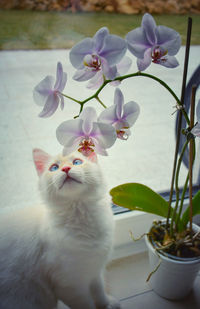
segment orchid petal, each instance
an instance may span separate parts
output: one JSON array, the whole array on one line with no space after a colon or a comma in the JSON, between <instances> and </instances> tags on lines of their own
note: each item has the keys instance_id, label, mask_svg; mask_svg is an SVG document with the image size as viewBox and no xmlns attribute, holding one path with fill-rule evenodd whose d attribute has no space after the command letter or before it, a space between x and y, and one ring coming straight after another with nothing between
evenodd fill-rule
<instances>
[{"instance_id":1,"label":"orchid petal","mask_svg":"<svg viewBox=\"0 0 200 309\"><path fill-rule=\"evenodd\" d=\"M95 42L95 48L97 52L98 53L99 53L103 46L104 42L106 36L109 35L109 32L107 27L103 27L99 29L96 33L93 38Z\"/></svg>"},{"instance_id":2,"label":"orchid petal","mask_svg":"<svg viewBox=\"0 0 200 309\"><path fill-rule=\"evenodd\" d=\"M78 138L71 138L71 141L68 142L68 144L64 146L63 153L64 156L69 154L77 150L79 145L80 145L82 138L80 137L76 137Z\"/></svg>"},{"instance_id":3,"label":"orchid petal","mask_svg":"<svg viewBox=\"0 0 200 309\"><path fill-rule=\"evenodd\" d=\"M53 88L54 78L51 76L47 76L34 88L33 92L33 96L35 103L41 106L43 106L45 103L48 96Z\"/></svg>"},{"instance_id":4,"label":"orchid petal","mask_svg":"<svg viewBox=\"0 0 200 309\"><path fill-rule=\"evenodd\" d=\"M117 70L116 66L112 66L112 67L108 65L108 61L107 63L106 59L101 59L102 61L102 71L106 78L109 79L113 80L116 76L117 74Z\"/></svg>"},{"instance_id":5,"label":"orchid petal","mask_svg":"<svg viewBox=\"0 0 200 309\"><path fill-rule=\"evenodd\" d=\"M168 56L162 60L162 57L158 63L163 66L167 67L168 68L174 68L178 66L179 64L179 62L177 60L174 56Z\"/></svg>"},{"instance_id":6,"label":"orchid petal","mask_svg":"<svg viewBox=\"0 0 200 309\"><path fill-rule=\"evenodd\" d=\"M81 119L71 119L73 120L68 120L64 122L59 125L56 131L56 136L60 144L66 146L70 146L70 143L72 143L72 140L82 136L84 135L82 128L83 120Z\"/></svg>"},{"instance_id":7,"label":"orchid petal","mask_svg":"<svg viewBox=\"0 0 200 309\"><path fill-rule=\"evenodd\" d=\"M140 27L141 28L137 28L131 31L126 35L126 39L128 46L129 51L135 56L138 58L142 59L146 50L147 49L151 47L151 45L148 41L144 29Z\"/></svg>"},{"instance_id":8,"label":"orchid petal","mask_svg":"<svg viewBox=\"0 0 200 309\"><path fill-rule=\"evenodd\" d=\"M147 39L150 44L151 45L155 45L157 42L155 33L156 25L154 18L149 14L147 13L143 15L142 22L142 27L145 31L145 34Z\"/></svg>"},{"instance_id":9,"label":"orchid petal","mask_svg":"<svg viewBox=\"0 0 200 309\"><path fill-rule=\"evenodd\" d=\"M139 59L138 57L137 61L137 64L139 71L143 71L150 65L152 61L151 54L151 50L150 48L146 50L144 54L144 58L143 59Z\"/></svg>"},{"instance_id":10,"label":"orchid petal","mask_svg":"<svg viewBox=\"0 0 200 309\"><path fill-rule=\"evenodd\" d=\"M99 53L100 56L106 59L109 65L112 66L119 62L123 57L124 56L127 49L127 46L125 40L115 35L108 35L105 37L104 44L104 45L102 49Z\"/></svg>"},{"instance_id":11,"label":"orchid petal","mask_svg":"<svg viewBox=\"0 0 200 309\"><path fill-rule=\"evenodd\" d=\"M116 116L116 106L115 104L109 107L104 110L103 110L98 119L99 122L107 123L108 124L112 124L118 120Z\"/></svg>"},{"instance_id":12,"label":"orchid petal","mask_svg":"<svg viewBox=\"0 0 200 309\"><path fill-rule=\"evenodd\" d=\"M198 137L200 137L200 123L197 123L193 128L191 131L192 134Z\"/></svg>"},{"instance_id":13,"label":"orchid petal","mask_svg":"<svg viewBox=\"0 0 200 309\"><path fill-rule=\"evenodd\" d=\"M120 89L118 88L116 88L114 98L114 103L116 106L116 115L118 119L121 119L123 111L124 98L122 93Z\"/></svg>"},{"instance_id":14,"label":"orchid petal","mask_svg":"<svg viewBox=\"0 0 200 309\"><path fill-rule=\"evenodd\" d=\"M200 121L200 99L197 105L196 112L196 116L199 123Z\"/></svg>"},{"instance_id":15,"label":"orchid petal","mask_svg":"<svg viewBox=\"0 0 200 309\"><path fill-rule=\"evenodd\" d=\"M66 85L67 81L67 73L63 72L63 74L62 79L58 88L58 89L61 93L64 89Z\"/></svg>"},{"instance_id":16,"label":"orchid petal","mask_svg":"<svg viewBox=\"0 0 200 309\"><path fill-rule=\"evenodd\" d=\"M139 106L136 102L131 101L127 103L124 106L124 110L123 119L125 119L129 125L129 127L133 126L133 125L137 119L139 115L140 111L140 107Z\"/></svg>"},{"instance_id":17,"label":"orchid petal","mask_svg":"<svg viewBox=\"0 0 200 309\"><path fill-rule=\"evenodd\" d=\"M77 70L74 75L73 78L74 80L79 81L86 81L92 78L96 73L96 71L88 70L86 69L88 68L85 68L81 70Z\"/></svg>"},{"instance_id":18,"label":"orchid petal","mask_svg":"<svg viewBox=\"0 0 200 309\"><path fill-rule=\"evenodd\" d=\"M63 68L61 63L59 61L57 64L56 80L54 87L54 89L58 89L60 85L62 82L63 72Z\"/></svg>"},{"instance_id":19,"label":"orchid petal","mask_svg":"<svg viewBox=\"0 0 200 309\"><path fill-rule=\"evenodd\" d=\"M95 75L89 82L87 85L87 88L92 89L96 89L98 88L103 84L104 80L102 71L100 71L102 70L98 71Z\"/></svg>"},{"instance_id":20,"label":"orchid petal","mask_svg":"<svg viewBox=\"0 0 200 309\"><path fill-rule=\"evenodd\" d=\"M89 137L91 132L93 128L93 122L97 120L97 116L96 111L93 107L86 107L82 112L80 116L80 117L83 121L82 129L84 134L84 135Z\"/></svg>"},{"instance_id":21,"label":"orchid petal","mask_svg":"<svg viewBox=\"0 0 200 309\"><path fill-rule=\"evenodd\" d=\"M167 51L170 56L174 56L179 51L181 44L181 38L179 34L179 33L172 29L164 26L158 26L155 31L156 31L157 41L157 45L160 46Z\"/></svg>"},{"instance_id":22,"label":"orchid petal","mask_svg":"<svg viewBox=\"0 0 200 309\"><path fill-rule=\"evenodd\" d=\"M93 130L92 135L98 142L101 146L101 147L106 149L111 147L114 143L116 139L116 133L114 128L110 125L105 123L95 122L93 124Z\"/></svg>"},{"instance_id":23,"label":"orchid petal","mask_svg":"<svg viewBox=\"0 0 200 309\"><path fill-rule=\"evenodd\" d=\"M39 117L45 117L43 118L49 117L55 112L58 107L59 101L59 97L53 93L51 93L48 97L45 104L43 109L41 113L40 112Z\"/></svg>"},{"instance_id":24,"label":"orchid petal","mask_svg":"<svg viewBox=\"0 0 200 309\"><path fill-rule=\"evenodd\" d=\"M84 40L72 47L72 48L69 55L71 63L75 68L79 69L83 67L83 61L84 57L88 54L92 54L94 50L95 46L95 43L93 39L91 38L85 38Z\"/></svg>"},{"instance_id":25,"label":"orchid petal","mask_svg":"<svg viewBox=\"0 0 200 309\"><path fill-rule=\"evenodd\" d=\"M125 56L117 65L116 63L117 71L120 74L118 75L122 75L126 74L130 67L131 67L132 61L128 56Z\"/></svg>"},{"instance_id":26,"label":"orchid petal","mask_svg":"<svg viewBox=\"0 0 200 309\"><path fill-rule=\"evenodd\" d=\"M106 150L104 149L106 148L101 147L101 146L97 140L95 139L93 139L93 140L95 147L95 152L99 154L104 156L108 156L108 154Z\"/></svg>"},{"instance_id":27,"label":"orchid petal","mask_svg":"<svg viewBox=\"0 0 200 309\"><path fill-rule=\"evenodd\" d=\"M64 108L64 99L63 95L59 94L58 95L60 99L60 105L62 111Z\"/></svg>"}]
</instances>

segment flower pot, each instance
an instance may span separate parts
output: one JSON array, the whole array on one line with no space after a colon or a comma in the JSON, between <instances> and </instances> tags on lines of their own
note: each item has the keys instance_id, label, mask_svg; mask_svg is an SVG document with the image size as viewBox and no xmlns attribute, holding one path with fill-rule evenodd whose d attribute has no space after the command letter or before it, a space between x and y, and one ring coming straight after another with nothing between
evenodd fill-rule
<instances>
[{"instance_id":1,"label":"flower pot","mask_svg":"<svg viewBox=\"0 0 200 309\"><path fill-rule=\"evenodd\" d=\"M174 258L170 255L166 256L158 253L153 246L149 239L147 235L145 237L146 244L148 248L150 267L150 271L153 272L150 278L149 283L151 287L156 293L162 297L173 300L178 300L183 298L187 296L191 290L199 270L200 270L200 257L196 258ZM200 227L194 224L193 225L194 231L199 231ZM156 271L154 271L160 262L160 265Z\"/></svg>"}]
</instances>

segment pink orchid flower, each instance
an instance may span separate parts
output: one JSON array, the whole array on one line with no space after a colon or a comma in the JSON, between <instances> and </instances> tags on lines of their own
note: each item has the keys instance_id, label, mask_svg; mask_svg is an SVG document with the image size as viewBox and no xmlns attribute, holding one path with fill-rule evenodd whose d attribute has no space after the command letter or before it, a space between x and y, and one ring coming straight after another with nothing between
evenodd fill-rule
<instances>
[{"instance_id":1,"label":"pink orchid flower","mask_svg":"<svg viewBox=\"0 0 200 309\"><path fill-rule=\"evenodd\" d=\"M102 155L107 155L106 149L111 147L114 143L116 139L116 133L114 129L111 125L103 123L97 121L97 117L95 109L91 107L86 107L81 113L79 118L70 120L64 122L58 127L56 132L57 138L61 145L65 146L63 151L64 155L65 155L74 151L78 149L83 155L88 156L95 152Z\"/></svg>"},{"instance_id":2,"label":"pink orchid flower","mask_svg":"<svg viewBox=\"0 0 200 309\"><path fill-rule=\"evenodd\" d=\"M107 124L111 124L115 129L117 134L117 137L124 140L128 139L131 133L130 131L130 127L134 124L138 117L140 110L139 105L136 103L132 101L128 102L129 103L124 104L124 98L122 93L120 89L116 88L115 92L114 101L114 105L104 110L99 117L98 120L102 122Z\"/></svg>"},{"instance_id":3,"label":"pink orchid flower","mask_svg":"<svg viewBox=\"0 0 200 309\"><path fill-rule=\"evenodd\" d=\"M92 85L97 84L97 87L103 83L104 78L109 79L114 79L117 75L117 69L116 65L121 61L124 56L127 49L127 45L125 40L116 35L111 35L107 27L101 27L92 38L86 38L77 44L71 49L70 54L70 60L72 64L77 70L74 75L73 78L78 81L84 81L91 80Z\"/></svg>"},{"instance_id":4,"label":"pink orchid flower","mask_svg":"<svg viewBox=\"0 0 200 309\"><path fill-rule=\"evenodd\" d=\"M39 115L41 117L50 117L57 109L60 102L61 108L62 110L64 107L64 99L62 94L61 94L63 90L65 87L67 80L67 75L63 70L62 64L58 61L57 66L56 81L53 76L46 76L34 89L33 93L33 97L37 105L43 106L43 110L42 111Z\"/></svg>"},{"instance_id":5,"label":"pink orchid flower","mask_svg":"<svg viewBox=\"0 0 200 309\"><path fill-rule=\"evenodd\" d=\"M141 71L145 70L152 62L164 66L168 68L176 68L179 64L175 56L179 50L181 45L181 39L179 33L172 29L164 26L157 26L154 19L150 14L147 13L143 15L141 27L135 29L129 32L126 37L127 42L129 51L135 56L137 57L137 61L138 69Z\"/></svg>"}]
</instances>

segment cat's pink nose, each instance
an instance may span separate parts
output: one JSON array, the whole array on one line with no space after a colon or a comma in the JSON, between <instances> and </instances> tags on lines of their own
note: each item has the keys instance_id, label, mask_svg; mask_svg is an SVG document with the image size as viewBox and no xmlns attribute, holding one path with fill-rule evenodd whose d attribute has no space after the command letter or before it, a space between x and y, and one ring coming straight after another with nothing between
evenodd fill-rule
<instances>
[{"instance_id":1,"label":"cat's pink nose","mask_svg":"<svg viewBox=\"0 0 200 309\"><path fill-rule=\"evenodd\" d=\"M66 173L67 175L68 173L71 168L71 167L66 166L62 168L62 171Z\"/></svg>"}]
</instances>

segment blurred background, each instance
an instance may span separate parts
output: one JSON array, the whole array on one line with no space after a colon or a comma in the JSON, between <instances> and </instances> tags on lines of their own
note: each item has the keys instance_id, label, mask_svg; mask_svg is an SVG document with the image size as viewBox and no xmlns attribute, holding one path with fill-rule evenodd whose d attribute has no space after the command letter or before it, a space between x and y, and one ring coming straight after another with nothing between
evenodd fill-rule
<instances>
[{"instance_id":1,"label":"blurred background","mask_svg":"<svg viewBox=\"0 0 200 309\"><path fill-rule=\"evenodd\" d=\"M140 25L142 15L147 12L156 16L157 24L165 25L179 31L182 37L182 44L185 44L186 33L185 29L188 14L193 17L193 27L192 44L199 44L200 40L200 0L103 0L0 0L0 49L43 49L70 48L77 42L86 36L92 36L101 26L107 26L112 33L124 36L127 32Z\"/></svg>"}]
</instances>

